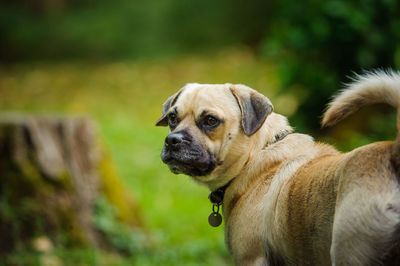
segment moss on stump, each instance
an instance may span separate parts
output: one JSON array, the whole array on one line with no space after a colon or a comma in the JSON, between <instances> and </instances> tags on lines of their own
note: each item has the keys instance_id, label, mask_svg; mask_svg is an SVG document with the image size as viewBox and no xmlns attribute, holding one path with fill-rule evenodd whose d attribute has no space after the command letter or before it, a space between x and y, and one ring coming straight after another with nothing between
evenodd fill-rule
<instances>
[{"instance_id":1,"label":"moss on stump","mask_svg":"<svg viewBox=\"0 0 400 266\"><path fill-rule=\"evenodd\" d=\"M63 245L93 245L98 247L107 246L104 235L95 228L93 221L93 215L95 211L95 203L97 198L104 197L116 208L121 220L131 225L140 226L141 222L139 211L133 200L129 197L115 174L111 160L102 149L96 134L95 125L90 119L77 117L54 117L11 115L2 115L0 119L0 233L0 253L6 253L25 246L35 238L46 235L55 243L59 243Z\"/></svg>"}]
</instances>

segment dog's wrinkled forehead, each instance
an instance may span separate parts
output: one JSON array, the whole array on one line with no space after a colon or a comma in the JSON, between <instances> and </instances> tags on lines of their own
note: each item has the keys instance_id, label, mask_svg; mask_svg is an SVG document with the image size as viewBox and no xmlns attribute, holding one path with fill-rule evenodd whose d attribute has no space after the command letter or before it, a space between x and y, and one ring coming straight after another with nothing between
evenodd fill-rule
<instances>
[{"instance_id":1,"label":"dog's wrinkled forehead","mask_svg":"<svg viewBox=\"0 0 400 266\"><path fill-rule=\"evenodd\" d=\"M229 84L208 84L188 83L176 93L167 99L162 108L162 115L158 120L156 124L158 126L168 126L167 117L169 113L176 113L181 121L187 115L196 117L205 112L212 112L218 114L230 108L233 109L237 108L235 105L235 99L229 89ZM231 102L234 104L229 104L227 108L227 103Z\"/></svg>"},{"instance_id":2,"label":"dog's wrinkled forehead","mask_svg":"<svg viewBox=\"0 0 400 266\"><path fill-rule=\"evenodd\" d=\"M229 86L224 84L204 84L190 83L185 86L182 90L180 94L177 98L175 102L170 108L176 108L177 112L181 115L192 115L196 116L204 112L211 111L215 113L234 111L238 110L235 99L229 89Z\"/></svg>"}]
</instances>

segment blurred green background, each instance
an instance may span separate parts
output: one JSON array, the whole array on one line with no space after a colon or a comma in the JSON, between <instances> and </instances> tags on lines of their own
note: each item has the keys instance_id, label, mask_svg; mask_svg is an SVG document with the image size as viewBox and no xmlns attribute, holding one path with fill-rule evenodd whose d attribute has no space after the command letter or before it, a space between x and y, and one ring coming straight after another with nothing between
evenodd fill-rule
<instances>
[{"instance_id":1,"label":"blurred green background","mask_svg":"<svg viewBox=\"0 0 400 266\"><path fill-rule=\"evenodd\" d=\"M94 214L94 218L109 221L109 231L120 241L115 242L116 250L100 250L95 248L55 245L50 254L60 264L73 265L232 265L223 240L223 227L211 228L206 221L212 207L207 200L208 190L191 182L186 176L171 174L159 157L167 129L154 127L154 123L161 114L161 106L165 99L188 82L211 83L243 83L260 91L270 98L277 112L286 115L297 131L312 134L316 139L329 142L343 151L377 140L393 139L396 133L394 111L388 108L379 106L363 110L332 129L320 129L319 120L328 101L354 74L373 69L400 69L400 2L395 0L356 0L262 1L221 0L185 1L174 0L154 1L120 0L1 0L0 5L0 111L5 112L14 111L38 114L87 115L97 121L99 133L114 162L117 173L138 204L144 221L143 228L117 229L124 226L113 220L112 210ZM46 264L41 253L25 246L4 257L4 263L15 265ZM144 234L151 244L145 244L140 239Z\"/></svg>"}]
</instances>

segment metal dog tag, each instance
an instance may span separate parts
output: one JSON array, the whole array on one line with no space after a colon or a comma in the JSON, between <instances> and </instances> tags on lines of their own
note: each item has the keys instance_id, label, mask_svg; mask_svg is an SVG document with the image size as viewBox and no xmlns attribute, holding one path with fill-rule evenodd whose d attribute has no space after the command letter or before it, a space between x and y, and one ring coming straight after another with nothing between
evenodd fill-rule
<instances>
[{"instance_id":1,"label":"metal dog tag","mask_svg":"<svg viewBox=\"0 0 400 266\"><path fill-rule=\"evenodd\" d=\"M218 227L222 222L222 216L217 212L213 212L209 215L208 220L209 224L214 227Z\"/></svg>"}]
</instances>

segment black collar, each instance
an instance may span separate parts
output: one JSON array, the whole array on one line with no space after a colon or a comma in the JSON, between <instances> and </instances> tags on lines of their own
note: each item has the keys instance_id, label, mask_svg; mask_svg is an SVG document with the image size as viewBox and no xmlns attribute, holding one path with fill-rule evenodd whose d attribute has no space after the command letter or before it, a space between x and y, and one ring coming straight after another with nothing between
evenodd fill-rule
<instances>
[{"instance_id":1,"label":"black collar","mask_svg":"<svg viewBox=\"0 0 400 266\"><path fill-rule=\"evenodd\" d=\"M209 224L214 227L218 227L222 222L222 217L219 213L219 209L223 202L224 195L227 188L231 183L233 179L223 186L215 190L209 194L209 199L213 205L212 206L212 213L209 215L208 220Z\"/></svg>"},{"instance_id":2,"label":"black collar","mask_svg":"<svg viewBox=\"0 0 400 266\"><path fill-rule=\"evenodd\" d=\"M290 132L288 130L284 130L284 131L276 135L275 136L275 141L270 144L273 144L285 138Z\"/></svg>"},{"instance_id":3,"label":"black collar","mask_svg":"<svg viewBox=\"0 0 400 266\"><path fill-rule=\"evenodd\" d=\"M212 204L215 205L222 205L223 200L224 196L226 190L233 180L232 178L232 180L228 182L228 183L221 187L211 192L208 197Z\"/></svg>"}]
</instances>

